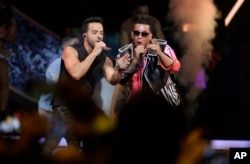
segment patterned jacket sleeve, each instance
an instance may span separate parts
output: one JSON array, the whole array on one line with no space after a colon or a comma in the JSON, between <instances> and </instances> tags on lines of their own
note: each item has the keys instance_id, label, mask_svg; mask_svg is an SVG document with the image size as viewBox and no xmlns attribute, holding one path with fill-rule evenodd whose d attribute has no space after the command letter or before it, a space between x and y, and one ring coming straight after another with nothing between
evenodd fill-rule
<instances>
[{"instance_id":1,"label":"patterned jacket sleeve","mask_svg":"<svg viewBox=\"0 0 250 164\"><path fill-rule=\"evenodd\" d=\"M167 67L165 67L160 61L161 66L164 70L173 72L177 72L179 71L181 66L180 62L176 56L176 55L173 49L168 45L166 45L164 51L165 55L166 54L174 61L173 64Z\"/></svg>"}]
</instances>

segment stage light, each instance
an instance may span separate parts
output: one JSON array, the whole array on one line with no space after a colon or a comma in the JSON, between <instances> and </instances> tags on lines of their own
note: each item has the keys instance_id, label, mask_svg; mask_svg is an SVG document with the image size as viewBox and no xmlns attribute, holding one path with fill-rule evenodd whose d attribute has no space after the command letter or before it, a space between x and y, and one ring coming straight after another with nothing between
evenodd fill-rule
<instances>
[{"instance_id":1,"label":"stage light","mask_svg":"<svg viewBox=\"0 0 250 164\"><path fill-rule=\"evenodd\" d=\"M236 2L226 17L224 23L226 27L228 26L234 16L237 12L244 2L244 0L237 0Z\"/></svg>"}]
</instances>

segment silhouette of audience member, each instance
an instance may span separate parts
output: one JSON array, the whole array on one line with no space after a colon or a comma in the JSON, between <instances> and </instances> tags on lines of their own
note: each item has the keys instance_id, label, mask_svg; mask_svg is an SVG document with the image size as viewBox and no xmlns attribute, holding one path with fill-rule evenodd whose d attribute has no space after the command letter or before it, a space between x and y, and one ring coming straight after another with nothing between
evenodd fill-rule
<instances>
[{"instance_id":1,"label":"silhouette of audience member","mask_svg":"<svg viewBox=\"0 0 250 164\"><path fill-rule=\"evenodd\" d=\"M7 107L8 107L9 92L9 66L7 61L6 58L10 57L10 53L5 47L6 43L8 42L12 42L16 41L17 33L16 21L14 17L13 16L12 5L4 1L0 1L0 69L0 116L0 120L4 119L4 118L8 111Z\"/></svg>"},{"instance_id":2,"label":"silhouette of audience member","mask_svg":"<svg viewBox=\"0 0 250 164\"><path fill-rule=\"evenodd\" d=\"M10 133L2 132L1 130L0 137L0 156L1 160L6 161L10 163L47 163L48 161L47 159L42 157L39 155L40 151L40 146L39 140L45 133L44 125L43 124L37 112L38 111L29 111L25 109L21 109L16 113L16 117L18 118L20 125L20 131L18 131L14 133L10 132ZM15 126L19 125L17 124L19 123L15 122ZM11 118L6 118L9 119Z\"/></svg>"},{"instance_id":3,"label":"silhouette of audience member","mask_svg":"<svg viewBox=\"0 0 250 164\"><path fill-rule=\"evenodd\" d=\"M118 116L116 142L114 152L114 158L113 156L114 163L124 164L131 163L158 163L181 164L195 164L203 157L203 153L208 143L203 137L204 132L202 128L190 129L187 123L188 121L183 110L177 110L170 105L165 99L153 93L144 90L132 99L130 99L127 105L122 108Z\"/></svg>"}]
</instances>

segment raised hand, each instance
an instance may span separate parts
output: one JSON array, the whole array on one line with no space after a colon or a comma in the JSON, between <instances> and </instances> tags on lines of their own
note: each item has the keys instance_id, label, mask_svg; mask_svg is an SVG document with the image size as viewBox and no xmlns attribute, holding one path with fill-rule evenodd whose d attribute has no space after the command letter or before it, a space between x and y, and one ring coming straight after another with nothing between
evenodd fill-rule
<instances>
[{"instance_id":1,"label":"raised hand","mask_svg":"<svg viewBox=\"0 0 250 164\"><path fill-rule=\"evenodd\" d=\"M162 51L160 46L158 42L157 43L157 39L152 39L151 42L152 43L148 45L147 48L152 50L156 52L157 54L161 54Z\"/></svg>"},{"instance_id":2,"label":"raised hand","mask_svg":"<svg viewBox=\"0 0 250 164\"><path fill-rule=\"evenodd\" d=\"M129 54L127 53L121 57L120 55L117 55L116 59L116 63L119 68L122 69L126 69L130 63L130 61L131 59Z\"/></svg>"}]
</instances>

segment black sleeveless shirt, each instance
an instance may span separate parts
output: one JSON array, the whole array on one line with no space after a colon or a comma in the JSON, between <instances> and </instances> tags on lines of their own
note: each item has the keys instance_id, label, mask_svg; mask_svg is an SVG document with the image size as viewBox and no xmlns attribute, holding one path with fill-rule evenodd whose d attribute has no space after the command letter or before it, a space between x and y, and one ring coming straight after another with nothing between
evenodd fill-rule
<instances>
[{"instance_id":1,"label":"black sleeveless shirt","mask_svg":"<svg viewBox=\"0 0 250 164\"><path fill-rule=\"evenodd\" d=\"M72 101L78 101L79 98L84 97L90 98L92 96L96 84L100 78L102 74L102 70L106 57L103 52L101 54L97 56L86 74L78 80L73 79L70 75L66 70L63 59L62 61L61 59L61 65L59 78L55 88L52 103L53 106L67 105L68 103L72 103ZM81 62L82 61L89 55L83 45L79 44L73 44L75 45L70 45L77 50L78 54L78 58Z\"/></svg>"}]
</instances>

